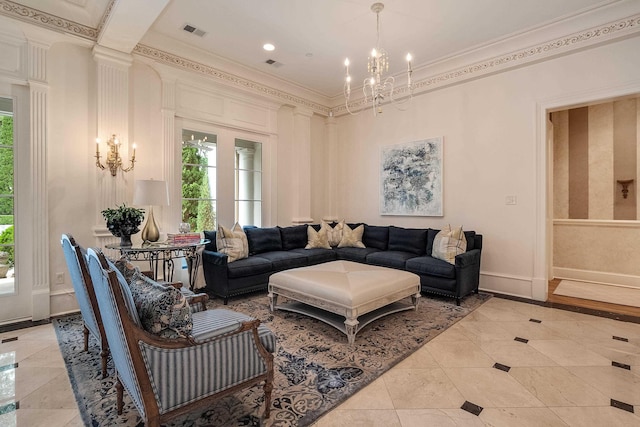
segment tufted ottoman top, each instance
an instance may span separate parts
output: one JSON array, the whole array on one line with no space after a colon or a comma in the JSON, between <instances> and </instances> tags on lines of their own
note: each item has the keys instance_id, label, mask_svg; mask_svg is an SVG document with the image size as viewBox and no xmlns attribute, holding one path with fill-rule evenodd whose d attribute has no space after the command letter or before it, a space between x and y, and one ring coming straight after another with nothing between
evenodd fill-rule
<instances>
[{"instance_id":1,"label":"tufted ottoman top","mask_svg":"<svg viewBox=\"0 0 640 427\"><path fill-rule=\"evenodd\" d=\"M341 260L311 266L292 269L276 273L271 276L269 282L280 289L293 291L299 294L340 305L344 307L354 308L375 300L380 300L393 293L406 290L408 295L419 292L420 280L418 275L405 271Z\"/></svg>"}]
</instances>

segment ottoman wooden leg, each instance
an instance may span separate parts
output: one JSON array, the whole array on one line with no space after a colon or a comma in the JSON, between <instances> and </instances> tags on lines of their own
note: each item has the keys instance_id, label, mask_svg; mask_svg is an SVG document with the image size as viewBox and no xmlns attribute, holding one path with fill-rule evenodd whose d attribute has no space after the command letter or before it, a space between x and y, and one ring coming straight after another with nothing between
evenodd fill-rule
<instances>
[{"instance_id":1,"label":"ottoman wooden leg","mask_svg":"<svg viewBox=\"0 0 640 427\"><path fill-rule=\"evenodd\" d=\"M273 312L274 312L277 304L277 299L278 295L271 290L270 290L268 294L269 301L270 307L270 311Z\"/></svg>"},{"instance_id":2,"label":"ottoman wooden leg","mask_svg":"<svg viewBox=\"0 0 640 427\"><path fill-rule=\"evenodd\" d=\"M348 318L344 321L346 333L348 340L349 345L354 344L355 338L357 332L357 328L359 323L357 319L356 318L350 319Z\"/></svg>"},{"instance_id":3,"label":"ottoman wooden leg","mask_svg":"<svg viewBox=\"0 0 640 427\"><path fill-rule=\"evenodd\" d=\"M421 294L419 293L411 296L413 307L414 305L414 310L417 310L419 302L419 298L421 298Z\"/></svg>"}]
</instances>

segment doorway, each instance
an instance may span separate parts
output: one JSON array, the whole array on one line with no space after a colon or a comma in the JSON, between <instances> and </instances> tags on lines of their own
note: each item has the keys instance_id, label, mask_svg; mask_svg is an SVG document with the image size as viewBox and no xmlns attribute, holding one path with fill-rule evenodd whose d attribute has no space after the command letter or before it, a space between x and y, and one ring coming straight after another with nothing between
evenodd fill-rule
<instances>
[{"instance_id":1,"label":"doorway","mask_svg":"<svg viewBox=\"0 0 640 427\"><path fill-rule=\"evenodd\" d=\"M640 315L640 303L634 302L636 292L640 302L640 266L635 260L640 250L640 210L637 205L640 195L637 184L640 176L640 95L625 95L616 96L546 109L547 206L546 210L547 224L548 301L633 315ZM624 295L631 294L630 298L616 297L616 294Z\"/></svg>"}]
</instances>

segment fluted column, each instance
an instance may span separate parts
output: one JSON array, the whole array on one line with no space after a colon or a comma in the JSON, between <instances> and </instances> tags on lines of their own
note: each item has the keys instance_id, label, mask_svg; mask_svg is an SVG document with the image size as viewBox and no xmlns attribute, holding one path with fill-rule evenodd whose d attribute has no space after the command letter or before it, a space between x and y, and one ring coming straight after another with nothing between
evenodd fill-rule
<instances>
[{"instance_id":1,"label":"fluted column","mask_svg":"<svg viewBox=\"0 0 640 427\"><path fill-rule=\"evenodd\" d=\"M293 113L294 119L294 137L293 146L294 150L293 165L293 199L295 216L291 219L293 224L313 223L311 216L311 160L310 156L311 136L311 118L313 114L311 110L299 108L295 108Z\"/></svg>"},{"instance_id":2,"label":"fluted column","mask_svg":"<svg viewBox=\"0 0 640 427\"><path fill-rule=\"evenodd\" d=\"M338 159L337 140L337 121L335 117L330 116L325 119L326 136L327 134L326 145L327 149L324 157L325 165L325 172L324 176L327 183L325 195L325 203L326 209L323 215L323 219L327 221L338 221L336 197L337 198L338 179L337 172L337 163L335 159Z\"/></svg>"},{"instance_id":3,"label":"fluted column","mask_svg":"<svg viewBox=\"0 0 640 427\"><path fill-rule=\"evenodd\" d=\"M131 55L126 54L96 45L93 50L93 57L96 64L96 75L97 123L96 136L103 141L100 148L104 160L107 150L105 142L111 135L115 134L120 142L120 154L125 168L130 158L129 137L129 69L132 63ZM119 170L114 178L107 170L96 169L96 204L94 236L99 247L119 240L108 232L101 211L106 208L115 206L127 202L127 187L133 184L133 178L131 173L127 174Z\"/></svg>"},{"instance_id":4,"label":"fluted column","mask_svg":"<svg viewBox=\"0 0 640 427\"><path fill-rule=\"evenodd\" d=\"M48 114L48 107L49 87L46 74L48 46L37 42L28 41L28 71L30 122L30 159L32 206L31 230L32 240L32 300L33 304L32 313L33 320L40 320L50 317L49 252L47 170Z\"/></svg>"},{"instance_id":5,"label":"fluted column","mask_svg":"<svg viewBox=\"0 0 640 427\"><path fill-rule=\"evenodd\" d=\"M162 105L161 109L162 121L162 150L164 154L163 173L163 179L168 183L169 189L170 206L167 211L166 220L170 229L177 229L178 225L181 221L181 185L182 181L181 176L181 161L180 148L176 140L175 127L175 100L176 84L175 80L168 80L162 79Z\"/></svg>"}]
</instances>

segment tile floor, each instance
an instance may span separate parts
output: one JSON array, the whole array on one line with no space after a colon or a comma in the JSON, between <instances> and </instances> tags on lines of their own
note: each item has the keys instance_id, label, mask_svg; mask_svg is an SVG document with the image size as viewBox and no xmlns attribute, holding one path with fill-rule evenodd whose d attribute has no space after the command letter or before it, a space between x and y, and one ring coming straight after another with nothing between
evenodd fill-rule
<instances>
[{"instance_id":1,"label":"tile floor","mask_svg":"<svg viewBox=\"0 0 640 427\"><path fill-rule=\"evenodd\" d=\"M314 427L365 426L586 426L640 426L640 325L497 298L493 298L473 313L440 335L337 408L316 422ZM0 426L78 426L82 424L51 324L0 334Z\"/></svg>"}]
</instances>

